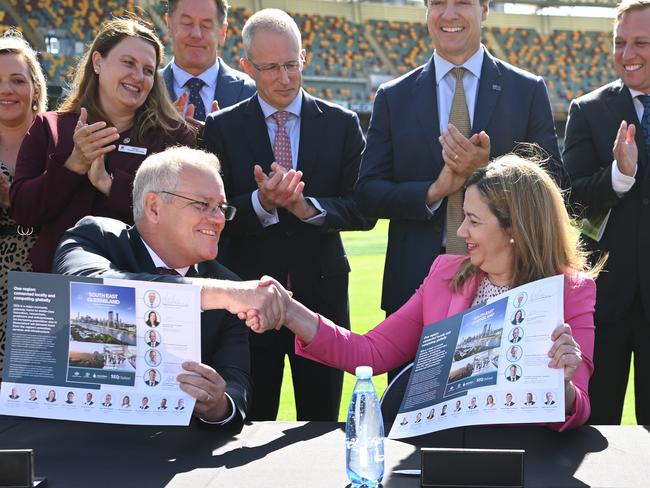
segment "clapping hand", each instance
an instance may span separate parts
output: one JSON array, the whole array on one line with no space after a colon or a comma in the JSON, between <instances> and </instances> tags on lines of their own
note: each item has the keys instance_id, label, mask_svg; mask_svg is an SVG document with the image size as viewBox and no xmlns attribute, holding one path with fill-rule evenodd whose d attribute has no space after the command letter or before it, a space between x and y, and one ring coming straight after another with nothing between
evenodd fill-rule
<instances>
[{"instance_id":1,"label":"clapping hand","mask_svg":"<svg viewBox=\"0 0 650 488\"><path fill-rule=\"evenodd\" d=\"M477 134L472 135L469 139L463 136L460 132L453 124L449 124L446 132L438 138L443 150L442 154L444 162L455 173L466 179L477 169L486 165L489 161L490 149L490 137L483 131Z\"/></svg>"},{"instance_id":2,"label":"clapping hand","mask_svg":"<svg viewBox=\"0 0 650 488\"><path fill-rule=\"evenodd\" d=\"M638 149L636 145L635 138L636 128L634 124L627 125L626 121L622 121L617 133L613 149L613 154L618 166L619 171L623 174L629 176L634 176L636 173L638 157Z\"/></svg>"},{"instance_id":3,"label":"clapping hand","mask_svg":"<svg viewBox=\"0 0 650 488\"><path fill-rule=\"evenodd\" d=\"M87 174L96 160L106 154L116 149L115 142L119 139L120 135L115 127L107 127L107 123L102 121L87 125L87 110L81 107L79 118L75 127L73 136L74 146L72 153L65 162L65 167L79 174Z\"/></svg>"},{"instance_id":4,"label":"clapping hand","mask_svg":"<svg viewBox=\"0 0 650 488\"><path fill-rule=\"evenodd\" d=\"M201 135L205 126L205 122L194 119L195 109L194 104L188 103L189 99L189 92L186 91L182 93L174 103L174 105L177 110L185 119L187 123L197 128ZM213 100L211 104L210 114L219 110L219 106L217 101Z\"/></svg>"}]
</instances>

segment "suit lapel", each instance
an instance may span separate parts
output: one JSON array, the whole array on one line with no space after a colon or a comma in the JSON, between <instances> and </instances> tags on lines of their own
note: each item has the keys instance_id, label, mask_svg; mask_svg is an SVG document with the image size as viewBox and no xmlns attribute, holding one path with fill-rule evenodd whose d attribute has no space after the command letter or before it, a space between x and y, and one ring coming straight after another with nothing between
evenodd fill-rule
<instances>
[{"instance_id":1,"label":"suit lapel","mask_svg":"<svg viewBox=\"0 0 650 488\"><path fill-rule=\"evenodd\" d=\"M214 98L218 103L220 108L224 108L235 104L238 100L238 96L241 90L241 85L243 84L243 80L234 77L231 72L231 68L219 57L217 58L218 70L217 82L215 90Z\"/></svg>"},{"instance_id":2,"label":"suit lapel","mask_svg":"<svg viewBox=\"0 0 650 488\"><path fill-rule=\"evenodd\" d=\"M172 67L170 62L163 68L162 72L162 76L169 95L172 101L176 101L176 97L174 91L173 83L174 83Z\"/></svg>"},{"instance_id":3,"label":"suit lapel","mask_svg":"<svg viewBox=\"0 0 650 488\"><path fill-rule=\"evenodd\" d=\"M158 273L149 253L144 244L144 243L135 226L131 226L127 232L129 237L129 241L132 249L133 255L138 266L139 271L154 274Z\"/></svg>"},{"instance_id":4,"label":"suit lapel","mask_svg":"<svg viewBox=\"0 0 650 488\"><path fill-rule=\"evenodd\" d=\"M608 108L612 113L614 120L624 120L635 125L637 129L635 139L638 150L638 164L640 168L645 169L648 165L643 132L633 101L632 96L629 90L620 79L612 85L608 91L608 95L605 100Z\"/></svg>"},{"instance_id":5,"label":"suit lapel","mask_svg":"<svg viewBox=\"0 0 650 488\"><path fill-rule=\"evenodd\" d=\"M306 175L311 173L313 166L318 161L314 149L320 147L322 143L321 136L328 132L323 123L322 111L315 100L303 90L302 93L303 98L302 102L300 126L300 136L297 163L297 169L301 170Z\"/></svg>"},{"instance_id":6,"label":"suit lapel","mask_svg":"<svg viewBox=\"0 0 650 488\"><path fill-rule=\"evenodd\" d=\"M449 306L448 316L454 315L468 309L470 307L476 293L480 280L484 277L483 273L478 273L477 275L473 276L467 280L458 293L454 293L452 294Z\"/></svg>"},{"instance_id":7,"label":"suit lapel","mask_svg":"<svg viewBox=\"0 0 650 488\"><path fill-rule=\"evenodd\" d=\"M427 63L418 77L412 91L412 99L416 104L416 112L418 121L422 128L426 138L430 152L435 160L441 160L441 156L442 150L438 139L440 135L440 126L436 93L436 84L435 67L432 55Z\"/></svg>"},{"instance_id":8,"label":"suit lapel","mask_svg":"<svg viewBox=\"0 0 650 488\"><path fill-rule=\"evenodd\" d=\"M262 110L258 100L258 96L255 95L245 103L245 108L243 111L243 116L245 120L246 134L246 138L248 146L253 154L253 158L250 162L250 174L252 175L253 165L258 164L261 166L265 173L269 173L271 164L274 160L274 156L269 138L268 131Z\"/></svg>"},{"instance_id":9,"label":"suit lapel","mask_svg":"<svg viewBox=\"0 0 650 488\"><path fill-rule=\"evenodd\" d=\"M478 133L487 129L489 123L502 91L502 87L499 81L501 74L499 69L493 57L485 50L476 102L472 127L472 133Z\"/></svg>"}]
</instances>

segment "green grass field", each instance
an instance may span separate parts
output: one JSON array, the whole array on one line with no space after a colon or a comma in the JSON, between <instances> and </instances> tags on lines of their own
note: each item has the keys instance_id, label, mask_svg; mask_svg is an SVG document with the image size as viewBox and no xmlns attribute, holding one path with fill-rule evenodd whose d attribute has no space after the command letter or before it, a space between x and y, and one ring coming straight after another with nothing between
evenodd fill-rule
<instances>
[{"instance_id":1,"label":"green grass field","mask_svg":"<svg viewBox=\"0 0 650 488\"><path fill-rule=\"evenodd\" d=\"M350 298L352 331L362 333L370 329L384 318L384 314L380 307L380 301L388 221L379 221L375 228L368 232L344 232L343 238L352 269L349 288ZM288 361L286 361L278 420L288 421L296 419L291 378L290 367ZM627 392L622 424L627 425L636 424L634 409L634 391L631 381ZM354 376L346 373L344 383L339 419L344 422L347 411L347 407L354 384ZM373 379L380 396L386 387L386 375L382 375Z\"/></svg>"}]
</instances>

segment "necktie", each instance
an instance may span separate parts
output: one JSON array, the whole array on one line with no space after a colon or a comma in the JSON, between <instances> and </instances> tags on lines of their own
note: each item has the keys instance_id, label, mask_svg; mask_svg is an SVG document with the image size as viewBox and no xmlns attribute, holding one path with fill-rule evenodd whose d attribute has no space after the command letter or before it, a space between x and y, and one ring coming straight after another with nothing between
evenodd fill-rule
<instances>
[{"instance_id":1,"label":"necktie","mask_svg":"<svg viewBox=\"0 0 650 488\"><path fill-rule=\"evenodd\" d=\"M447 253L458 254L466 254L466 246L464 240L458 238L456 233L464 218L463 209L463 190L460 189L447 197L446 223L447 229ZM456 84L449 117L449 123L454 125L460 132L464 136L469 138L471 134L471 123L464 90L463 79L464 74L467 70L463 67L456 67L451 70L452 75L456 78Z\"/></svg>"},{"instance_id":2,"label":"necktie","mask_svg":"<svg viewBox=\"0 0 650 488\"><path fill-rule=\"evenodd\" d=\"M641 127L643 131L643 136L645 144L646 154L649 162L650 160L650 95L642 95L638 96L644 107L644 110L641 122Z\"/></svg>"},{"instance_id":3,"label":"necktie","mask_svg":"<svg viewBox=\"0 0 650 488\"><path fill-rule=\"evenodd\" d=\"M206 116L206 112L204 104L202 99L200 93L201 88L205 85L205 82L199 78L194 77L189 79L184 85L189 89L189 103L193 104L195 108L194 116L193 118L200 121L204 121Z\"/></svg>"},{"instance_id":4,"label":"necktie","mask_svg":"<svg viewBox=\"0 0 650 488\"><path fill-rule=\"evenodd\" d=\"M275 162L287 170L289 170L293 168L292 159L291 144L285 128L285 124L291 114L286 111L278 111L271 115L277 125L277 130L275 135L274 148Z\"/></svg>"},{"instance_id":5,"label":"necktie","mask_svg":"<svg viewBox=\"0 0 650 488\"><path fill-rule=\"evenodd\" d=\"M164 267L157 267L156 269L156 273L160 275L161 275L181 276L180 275L175 269L172 269Z\"/></svg>"}]
</instances>

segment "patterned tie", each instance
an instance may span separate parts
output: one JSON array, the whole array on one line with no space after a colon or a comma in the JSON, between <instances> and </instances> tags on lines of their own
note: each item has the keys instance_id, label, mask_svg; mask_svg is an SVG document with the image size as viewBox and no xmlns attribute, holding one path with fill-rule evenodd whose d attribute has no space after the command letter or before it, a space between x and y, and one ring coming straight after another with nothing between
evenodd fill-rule
<instances>
[{"instance_id":1,"label":"patterned tie","mask_svg":"<svg viewBox=\"0 0 650 488\"><path fill-rule=\"evenodd\" d=\"M157 267L156 269L156 273L160 275L180 276L180 274L174 269L172 269L164 267Z\"/></svg>"},{"instance_id":2,"label":"patterned tie","mask_svg":"<svg viewBox=\"0 0 650 488\"><path fill-rule=\"evenodd\" d=\"M447 197L447 209L446 213L447 235L447 253L458 254L466 254L467 250L466 245L463 239L458 238L456 233L464 218L463 209L463 190L460 189ZM456 80L456 84L449 117L449 123L454 125L464 137L469 138L471 134L471 123L464 90L463 77L467 69L463 67L455 67L450 71Z\"/></svg>"},{"instance_id":3,"label":"patterned tie","mask_svg":"<svg viewBox=\"0 0 650 488\"><path fill-rule=\"evenodd\" d=\"M202 99L200 93L201 88L205 85L205 82L199 78L194 77L189 79L184 85L189 89L189 103L193 104L195 108L194 116L193 118L200 121L204 121L206 116L206 112L204 104Z\"/></svg>"},{"instance_id":4,"label":"patterned tie","mask_svg":"<svg viewBox=\"0 0 650 488\"><path fill-rule=\"evenodd\" d=\"M638 97L644 106L644 110L641 122L641 127L643 131L643 135L645 144L647 159L650 163L650 95L639 95Z\"/></svg>"},{"instance_id":5,"label":"patterned tie","mask_svg":"<svg viewBox=\"0 0 650 488\"><path fill-rule=\"evenodd\" d=\"M278 111L271 115L277 125L277 130L275 135L274 148L275 162L287 170L289 170L293 168L292 159L291 144L285 128L285 124L291 114L286 111Z\"/></svg>"}]
</instances>

